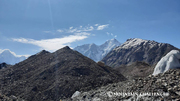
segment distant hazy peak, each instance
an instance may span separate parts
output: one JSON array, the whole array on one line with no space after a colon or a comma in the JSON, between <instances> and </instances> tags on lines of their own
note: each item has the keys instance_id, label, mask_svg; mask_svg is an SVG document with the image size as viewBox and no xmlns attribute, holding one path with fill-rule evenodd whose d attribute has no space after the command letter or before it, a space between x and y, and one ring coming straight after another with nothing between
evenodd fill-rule
<instances>
[{"instance_id":1,"label":"distant hazy peak","mask_svg":"<svg viewBox=\"0 0 180 101\"><path fill-rule=\"evenodd\" d=\"M0 54L0 63L3 63L4 62L8 64L14 65L15 63L19 63L19 62L24 60L28 57L24 56L21 56L17 55L13 52L8 49L6 49L2 50L2 52Z\"/></svg>"},{"instance_id":2,"label":"distant hazy peak","mask_svg":"<svg viewBox=\"0 0 180 101\"><path fill-rule=\"evenodd\" d=\"M93 43L91 44L86 44L79 46L75 47L74 50L76 50L83 54L84 55L94 60L95 61L99 61L107 54L113 49L118 46L120 46L120 43L115 39L111 39L109 40L108 40L104 43L101 45L97 45Z\"/></svg>"},{"instance_id":3,"label":"distant hazy peak","mask_svg":"<svg viewBox=\"0 0 180 101\"><path fill-rule=\"evenodd\" d=\"M111 42L115 41L118 42L115 38L105 41L107 42Z\"/></svg>"},{"instance_id":4,"label":"distant hazy peak","mask_svg":"<svg viewBox=\"0 0 180 101\"><path fill-rule=\"evenodd\" d=\"M11 55L18 56L13 52L12 52L8 49L4 49L0 54L13 54Z\"/></svg>"}]
</instances>

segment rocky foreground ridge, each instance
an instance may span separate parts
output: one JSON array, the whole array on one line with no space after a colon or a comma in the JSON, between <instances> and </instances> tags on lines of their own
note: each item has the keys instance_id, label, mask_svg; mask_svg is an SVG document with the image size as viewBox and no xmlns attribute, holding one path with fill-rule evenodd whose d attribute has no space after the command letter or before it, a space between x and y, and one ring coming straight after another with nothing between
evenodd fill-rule
<instances>
[{"instance_id":1,"label":"rocky foreground ridge","mask_svg":"<svg viewBox=\"0 0 180 101\"><path fill-rule=\"evenodd\" d=\"M171 69L166 72L155 76L151 75L145 78L139 78L129 81L129 80L117 83L106 85L108 86L104 86L98 89L96 89L86 92L82 92L72 98L64 100L66 101L70 101L68 100L75 101L180 101L180 83L179 85L180 79L180 69Z\"/></svg>"},{"instance_id":2,"label":"rocky foreground ridge","mask_svg":"<svg viewBox=\"0 0 180 101\"><path fill-rule=\"evenodd\" d=\"M30 57L24 61L21 62L9 68L1 69L0 72L0 93L9 97L12 96L23 99L26 101L59 101L60 99L64 99L72 96L73 93L78 90L81 91L86 91L105 85L126 80L126 78L122 75L116 71L111 68L100 63L97 63L90 59L84 56L78 52L73 50L68 47L63 47L65 48L60 49L53 53L48 52L44 50Z\"/></svg>"}]
</instances>

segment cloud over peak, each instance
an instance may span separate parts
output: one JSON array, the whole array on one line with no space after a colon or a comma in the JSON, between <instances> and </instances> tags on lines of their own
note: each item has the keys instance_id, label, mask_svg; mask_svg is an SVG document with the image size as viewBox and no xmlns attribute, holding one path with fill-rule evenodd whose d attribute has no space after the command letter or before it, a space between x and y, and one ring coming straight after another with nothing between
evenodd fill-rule
<instances>
[{"instance_id":1,"label":"cloud over peak","mask_svg":"<svg viewBox=\"0 0 180 101\"><path fill-rule=\"evenodd\" d=\"M88 37L87 35L89 34L86 34L86 36L84 32L84 35L80 34L75 35L71 35L60 38L47 39L39 40L30 39L22 38L14 38L11 40L18 42L29 44L31 44L41 47L43 49L50 51L55 51L67 45L68 44L69 44L76 41L82 40Z\"/></svg>"},{"instance_id":2,"label":"cloud over peak","mask_svg":"<svg viewBox=\"0 0 180 101\"><path fill-rule=\"evenodd\" d=\"M69 45L74 42L82 40L87 38L91 35L92 31L97 30L102 30L108 27L109 24L103 25L96 24L93 26L89 26L91 25L86 26L72 27L74 26L67 28L69 29L59 29L55 31L61 33L66 33L67 35L63 37L54 38L50 39L42 39L38 40L25 38L12 38L13 41L22 43L35 45L41 48L42 49L44 49L52 52L57 50L67 45ZM51 33L51 31L43 31L46 33ZM95 34L92 34L92 36L95 36Z\"/></svg>"},{"instance_id":3,"label":"cloud over peak","mask_svg":"<svg viewBox=\"0 0 180 101\"><path fill-rule=\"evenodd\" d=\"M110 24L107 24L103 25L99 25L97 28L97 30L102 30L108 27L109 25Z\"/></svg>"}]
</instances>

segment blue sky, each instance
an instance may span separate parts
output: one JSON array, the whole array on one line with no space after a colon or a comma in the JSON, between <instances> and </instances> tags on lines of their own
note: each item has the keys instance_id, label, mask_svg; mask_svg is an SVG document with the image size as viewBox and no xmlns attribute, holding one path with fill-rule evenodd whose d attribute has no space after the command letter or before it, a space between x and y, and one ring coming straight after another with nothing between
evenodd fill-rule
<instances>
[{"instance_id":1,"label":"blue sky","mask_svg":"<svg viewBox=\"0 0 180 101\"><path fill-rule=\"evenodd\" d=\"M129 38L139 38L158 41L158 42L169 43L176 47L180 48L179 40L180 36L180 0L0 0L0 50L9 49L19 55L31 55L36 53L44 49L52 52L65 46L68 45L73 48L79 45L90 43L94 43L99 45L110 39L115 38L121 43L125 42Z\"/></svg>"}]
</instances>

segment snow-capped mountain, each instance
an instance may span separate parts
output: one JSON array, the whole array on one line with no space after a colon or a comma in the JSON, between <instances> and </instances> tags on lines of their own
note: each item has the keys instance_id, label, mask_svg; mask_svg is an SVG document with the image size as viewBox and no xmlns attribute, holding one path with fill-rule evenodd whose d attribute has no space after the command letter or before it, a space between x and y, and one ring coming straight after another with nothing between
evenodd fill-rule
<instances>
[{"instance_id":1,"label":"snow-capped mountain","mask_svg":"<svg viewBox=\"0 0 180 101\"><path fill-rule=\"evenodd\" d=\"M160 46L164 44L165 43L160 43L153 41L140 39L138 38L131 38L129 39L118 48L115 49L118 50L120 48L127 49L134 48L140 46L145 46L147 44L149 48L151 48L157 45Z\"/></svg>"},{"instance_id":2,"label":"snow-capped mountain","mask_svg":"<svg viewBox=\"0 0 180 101\"><path fill-rule=\"evenodd\" d=\"M99 61L111 51L111 50L120 45L120 44L116 39L112 39L105 42L105 43L101 45L97 45L93 43L94 44L87 44L80 46L75 47L74 50L78 51L79 52L88 57L97 62L98 61Z\"/></svg>"},{"instance_id":3,"label":"snow-capped mountain","mask_svg":"<svg viewBox=\"0 0 180 101\"><path fill-rule=\"evenodd\" d=\"M177 48L169 44L165 43L160 43L153 41L149 40L145 40L137 38L131 38L133 39L129 39L124 43L121 46L117 47L107 54L102 60L105 64L110 66L115 67L119 66L123 64L129 64L138 61L143 61L150 64L151 65L155 64L165 55L172 50L177 49Z\"/></svg>"},{"instance_id":4,"label":"snow-capped mountain","mask_svg":"<svg viewBox=\"0 0 180 101\"><path fill-rule=\"evenodd\" d=\"M15 54L15 53L10 51L11 50L7 49L3 50L0 54L0 63L6 62L5 63L13 65L20 62L21 61L25 60L27 58L24 56L19 56Z\"/></svg>"},{"instance_id":5,"label":"snow-capped mountain","mask_svg":"<svg viewBox=\"0 0 180 101\"><path fill-rule=\"evenodd\" d=\"M167 70L172 69L180 68L180 51L176 50L173 50L171 51L158 62L154 70L153 75L157 75L157 74L166 72Z\"/></svg>"}]
</instances>

